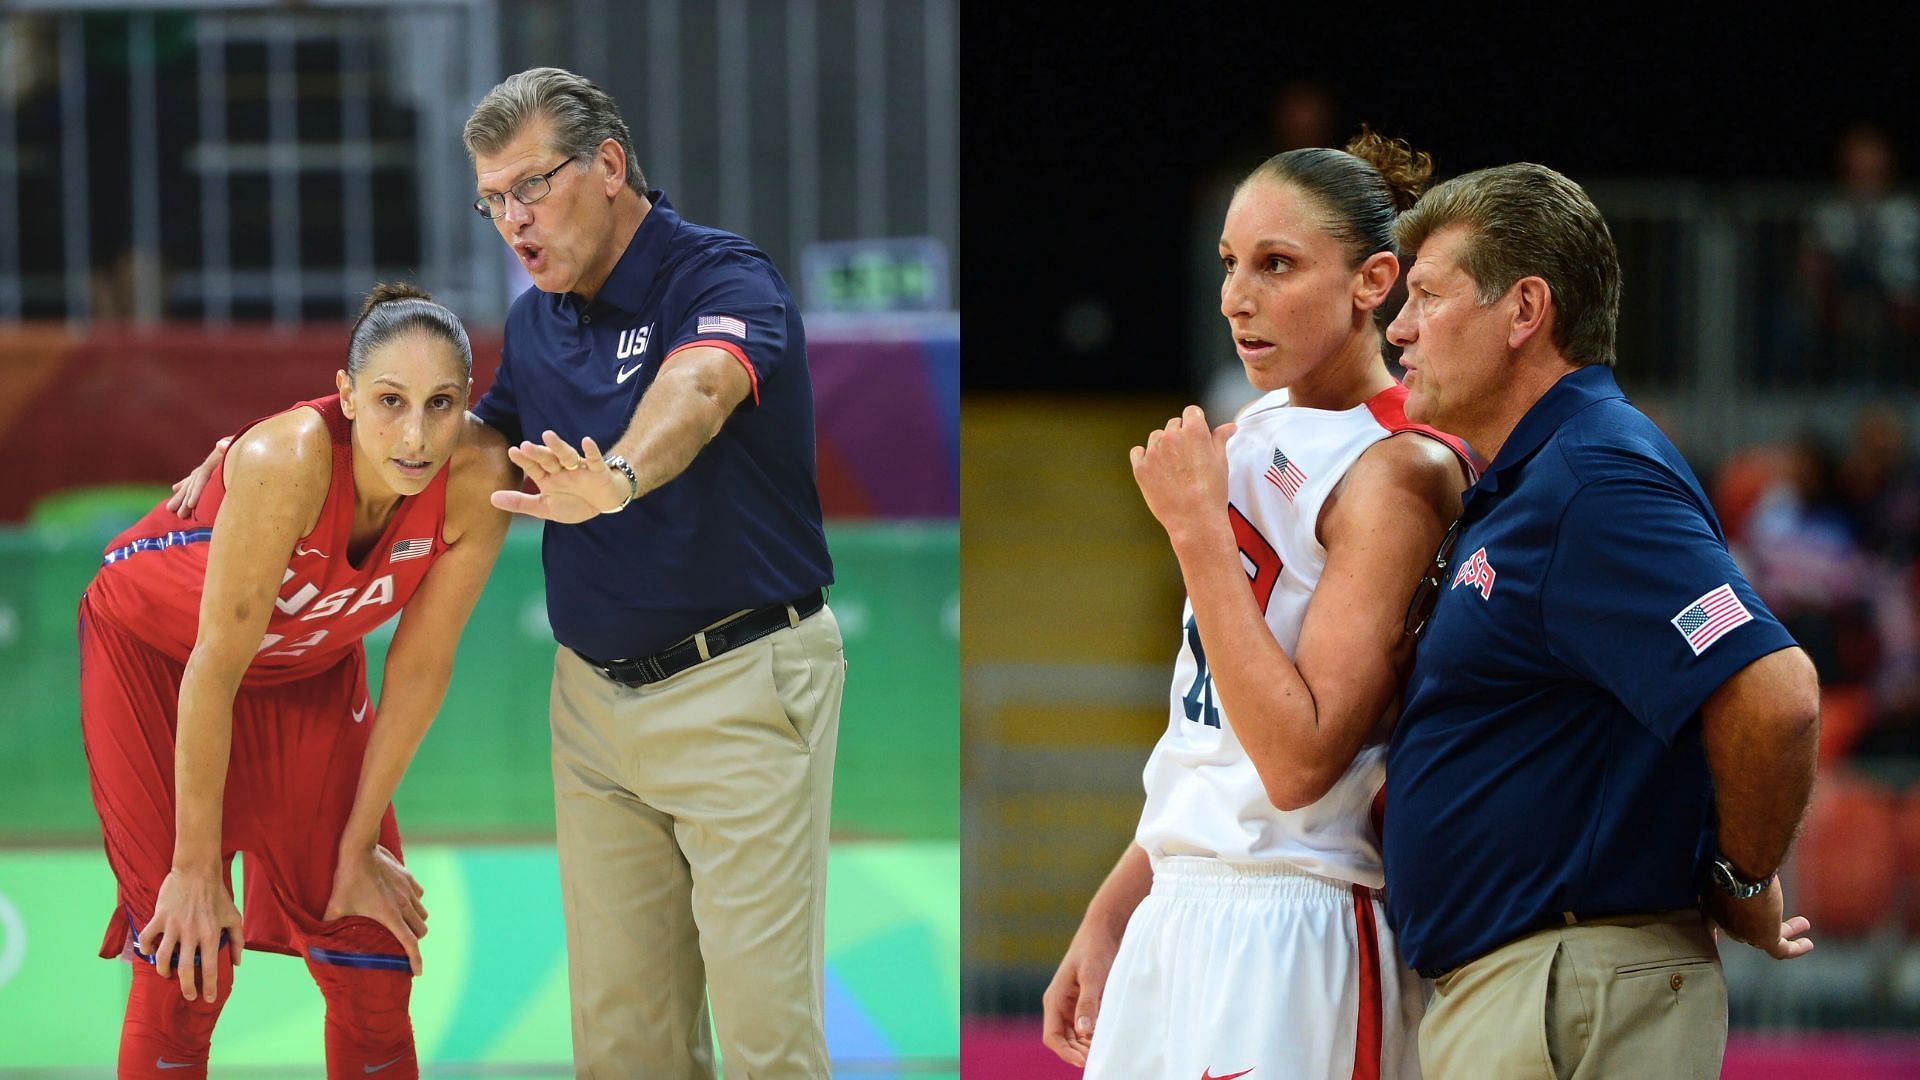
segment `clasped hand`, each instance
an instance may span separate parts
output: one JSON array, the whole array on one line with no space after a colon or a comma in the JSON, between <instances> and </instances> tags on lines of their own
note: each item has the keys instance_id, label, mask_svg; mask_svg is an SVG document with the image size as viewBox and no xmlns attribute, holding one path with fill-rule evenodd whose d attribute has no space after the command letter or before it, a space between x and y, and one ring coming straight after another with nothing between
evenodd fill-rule
<instances>
[{"instance_id":1,"label":"clasped hand","mask_svg":"<svg viewBox=\"0 0 1920 1080\"><path fill-rule=\"evenodd\" d=\"M1197 405L1187 407L1179 417L1171 418L1163 428L1150 433L1145 446L1134 446L1129 454L1134 476L1149 508L1177 545L1194 528L1225 521L1224 509L1228 501L1226 443L1237 427L1231 422L1210 430L1204 411Z\"/></svg>"}]
</instances>

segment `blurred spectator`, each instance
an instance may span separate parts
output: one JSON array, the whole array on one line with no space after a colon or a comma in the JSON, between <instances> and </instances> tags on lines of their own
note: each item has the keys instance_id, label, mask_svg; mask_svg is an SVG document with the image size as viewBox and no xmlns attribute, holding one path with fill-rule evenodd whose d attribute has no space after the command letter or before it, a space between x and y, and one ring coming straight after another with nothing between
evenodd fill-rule
<instances>
[{"instance_id":1,"label":"blurred spectator","mask_svg":"<svg viewBox=\"0 0 1920 1080\"><path fill-rule=\"evenodd\" d=\"M1920 463L1916 462L1908 445L1904 422L1898 409L1883 402L1862 408L1855 419L1854 444L1840 465L1837 478L1839 495L1857 536L1870 553L1905 562L1920 554Z\"/></svg>"},{"instance_id":2,"label":"blurred spectator","mask_svg":"<svg viewBox=\"0 0 1920 1080\"><path fill-rule=\"evenodd\" d=\"M1838 494L1836 457L1823 440L1808 431L1786 449L1779 472L1745 518L1743 565L1751 568L1754 587L1813 658L1825 683L1863 681L1871 671L1875 652L1867 608L1871 568Z\"/></svg>"},{"instance_id":3,"label":"blurred spectator","mask_svg":"<svg viewBox=\"0 0 1920 1080\"><path fill-rule=\"evenodd\" d=\"M1801 268L1811 295L1823 359L1839 368L1883 381L1908 382L1904 361L1915 359L1920 332L1920 203L1893 190L1898 171L1895 150L1887 133L1872 123L1859 122L1847 127L1839 142L1835 161L1840 191L1814 206L1804 243Z\"/></svg>"},{"instance_id":4,"label":"blurred spectator","mask_svg":"<svg viewBox=\"0 0 1920 1080\"><path fill-rule=\"evenodd\" d=\"M1863 407L1856 417L1850 446L1838 457L1817 437L1805 433L1792 444L1751 446L1727 459L1715 475L1714 500L1735 553L1765 600L1814 657L1835 712L1834 753L1871 756L1920 754L1920 461L1910 446L1901 413L1888 404ZM1858 708L1858 721L1838 715Z\"/></svg>"}]
</instances>

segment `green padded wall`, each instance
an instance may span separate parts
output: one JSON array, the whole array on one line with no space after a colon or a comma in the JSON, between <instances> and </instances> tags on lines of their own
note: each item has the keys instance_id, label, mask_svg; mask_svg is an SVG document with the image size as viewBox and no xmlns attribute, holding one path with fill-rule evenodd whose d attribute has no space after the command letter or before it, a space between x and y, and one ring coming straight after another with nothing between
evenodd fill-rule
<instances>
[{"instance_id":1,"label":"green padded wall","mask_svg":"<svg viewBox=\"0 0 1920 1080\"><path fill-rule=\"evenodd\" d=\"M958 525L951 521L828 524L838 583L829 596L845 635L849 666L834 794L834 830L839 838L954 839L958 837ZM545 618L538 527L514 528L459 647L453 687L395 800L403 828L416 835L447 837L535 837L551 834L552 814L546 707L554 648ZM0 787L0 841L90 842L96 835L78 729L75 608L110 535L45 528L0 530L0 756L10 780ZM393 623L368 642L376 682Z\"/></svg>"}]
</instances>

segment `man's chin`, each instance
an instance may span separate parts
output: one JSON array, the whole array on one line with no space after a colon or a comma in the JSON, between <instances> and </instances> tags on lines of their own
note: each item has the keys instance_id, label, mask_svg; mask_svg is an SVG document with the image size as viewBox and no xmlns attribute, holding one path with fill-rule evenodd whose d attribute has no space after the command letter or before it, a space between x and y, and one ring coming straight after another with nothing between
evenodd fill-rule
<instances>
[{"instance_id":1,"label":"man's chin","mask_svg":"<svg viewBox=\"0 0 1920 1080\"><path fill-rule=\"evenodd\" d=\"M1409 392L1403 404L1405 415L1409 421L1428 426L1434 426L1431 402L1423 395L1417 392Z\"/></svg>"}]
</instances>

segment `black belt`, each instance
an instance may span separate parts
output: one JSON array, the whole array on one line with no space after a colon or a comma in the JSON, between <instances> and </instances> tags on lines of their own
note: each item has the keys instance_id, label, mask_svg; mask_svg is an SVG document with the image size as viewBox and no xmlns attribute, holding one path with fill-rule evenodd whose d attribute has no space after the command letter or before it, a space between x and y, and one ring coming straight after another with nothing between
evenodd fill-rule
<instances>
[{"instance_id":1,"label":"black belt","mask_svg":"<svg viewBox=\"0 0 1920 1080\"><path fill-rule=\"evenodd\" d=\"M578 656L608 679L630 687L637 687L665 680L700 663L794 624L788 613L791 608L796 619L804 619L818 612L824 604L824 595L817 589L802 598L753 610L731 621L692 637L651 656L607 661L598 660L574 650ZM706 656L701 655L700 638L705 640Z\"/></svg>"}]
</instances>

